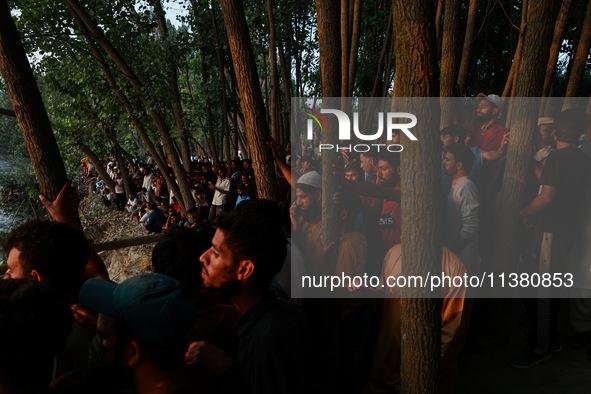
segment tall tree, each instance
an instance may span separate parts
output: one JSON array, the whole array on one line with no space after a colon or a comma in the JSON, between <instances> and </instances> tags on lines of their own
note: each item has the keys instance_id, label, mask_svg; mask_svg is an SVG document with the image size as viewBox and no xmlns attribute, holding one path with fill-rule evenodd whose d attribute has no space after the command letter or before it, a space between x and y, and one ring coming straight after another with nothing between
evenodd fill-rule
<instances>
[{"instance_id":1,"label":"tall tree","mask_svg":"<svg viewBox=\"0 0 591 394\"><path fill-rule=\"evenodd\" d=\"M579 42L573 59L572 60L572 65L565 95L567 98L577 96L589 54L591 46L591 0L589 0L586 11L585 18L581 32ZM566 99L562 109L570 108L572 106L573 100Z\"/></svg>"},{"instance_id":2,"label":"tall tree","mask_svg":"<svg viewBox=\"0 0 591 394\"><path fill-rule=\"evenodd\" d=\"M258 77L256 64L251 43L243 5L241 0L222 0L221 2L228 39L230 46L245 118L246 130L257 183L258 192L260 197L276 201L279 196L276 175L271 154L266 145L269 132L261 90Z\"/></svg>"},{"instance_id":3,"label":"tall tree","mask_svg":"<svg viewBox=\"0 0 591 394\"><path fill-rule=\"evenodd\" d=\"M440 94L443 99L441 100L442 106L442 111L440 127L443 128L453 124L454 119L453 100L446 100L445 97L454 97L456 84L457 66L456 56L458 39L457 34L459 26L460 0L446 0L443 27L443 35L441 59Z\"/></svg>"},{"instance_id":4,"label":"tall tree","mask_svg":"<svg viewBox=\"0 0 591 394\"><path fill-rule=\"evenodd\" d=\"M511 142L508 149L501 196L496 244L504 246L495 249L494 262L496 272L502 272L516 267L518 249L521 240L522 230L519 213L526 203L526 181L530 175L536 125L539 107L539 100L533 99L516 99L510 128L511 132ZM546 21L556 20L558 8L558 2L536 2L531 3L529 23L524 39L523 48L523 59L516 82L516 97L522 98L531 97L540 97L542 93L545 71L550 50L554 26Z\"/></svg>"},{"instance_id":5,"label":"tall tree","mask_svg":"<svg viewBox=\"0 0 591 394\"><path fill-rule=\"evenodd\" d=\"M542 94L543 99L540 107L539 114L542 115L546 112L546 104L550 95L552 86L555 79L556 70L558 57L567 23L570 7L571 9L572 0L563 0L561 6L555 25L553 38L545 76Z\"/></svg>"},{"instance_id":6,"label":"tall tree","mask_svg":"<svg viewBox=\"0 0 591 394\"><path fill-rule=\"evenodd\" d=\"M45 106L13 19L6 1L0 0L0 70L8 91L32 161L39 184L40 192L51 200L55 199L67 180L66 170L57 144Z\"/></svg>"},{"instance_id":7,"label":"tall tree","mask_svg":"<svg viewBox=\"0 0 591 394\"><path fill-rule=\"evenodd\" d=\"M478 0L470 0L468 11L467 22L464 39L462 54L457 82L461 92L465 90L470 62L476 24L476 19L478 4Z\"/></svg>"},{"instance_id":8,"label":"tall tree","mask_svg":"<svg viewBox=\"0 0 591 394\"><path fill-rule=\"evenodd\" d=\"M393 9L395 31L396 73L395 97L413 97L404 109L414 114L421 122L423 127L416 128L418 142L413 142L403 137L404 152L401 156L402 264L402 275L425 275L429 272L441 272L441 211L439 202L440 167L437 141L439 122L439 112L430 105L429 97L438 97L437 70L437 49L435 41L434 4L429 0L423 0L410 3L403 0L393 0ZM436 393L438 385L438 368L441 344L441 300L429 298L404 298L402 302L402 323L401 393ZM406 292L405 297L418 295Z\"/></svg>"}]
</instances>

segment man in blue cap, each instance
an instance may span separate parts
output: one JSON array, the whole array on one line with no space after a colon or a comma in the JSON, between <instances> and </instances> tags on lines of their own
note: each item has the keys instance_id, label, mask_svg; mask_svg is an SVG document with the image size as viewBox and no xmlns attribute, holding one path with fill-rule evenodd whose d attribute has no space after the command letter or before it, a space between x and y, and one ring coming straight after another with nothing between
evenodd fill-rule
<instances>
[{"instance_id":1,"label":"man in blue cap","mask_svg":"<svg viewBox=\"0 0 591 394\"><path fill-rule=\"evenodd\" d=\"M184 356L187 346L185 337L193 325L195 311L191 294L177 280L164 275L153 273L146 273L129 279L119 284L93 279L86 282L80 292L80 303L86 308L98 313L97 333L101 339L102 349L101 369L108 371L107 380L116 386L108 389L133 388L136 393L182 393L195 391L189 370L184 363Z\"/></svg>"}]
</instances>

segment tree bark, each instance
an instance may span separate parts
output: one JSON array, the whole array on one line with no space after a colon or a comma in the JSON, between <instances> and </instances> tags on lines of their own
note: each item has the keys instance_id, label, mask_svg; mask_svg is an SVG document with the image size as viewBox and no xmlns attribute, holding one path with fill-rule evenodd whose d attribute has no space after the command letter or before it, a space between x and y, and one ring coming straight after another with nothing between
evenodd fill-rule
<instances>
[{"instance_id":1,"label":"tree bark","mask_svg":"<svg viewBox=\"0 0 591 394\"><path fill-rule=\"evenodd\" d=\"M363 4L362 0L355 0L353 8L353 23L351 35L351 40L348 71L348 88L347 93L348 97L353 96L354 87L357 68L359 43L360 41L360 31L362 15L362 10Z\"/></svg>"},{"instance_id":2,"label":"tree bark","mask_svg":"<svg viewBox=\"0 0 591 394\"><path fill-rule=\"evenodd\" d=\"M519 39L510 73L513 72L513 79L508 79L507 83L503 92L503 98L510 97L508 105L506 105L506 124L508 127L511 123L511 119L514 106L514 99L516 96L517 78L519 77L521 70L523 49L527 27L530 15L529 14L530 5L529 0L523 0L521 18Z\"/></svg>"},{"instance_id":3,"label":"tree bark","mask_svg":"<svg viewBox=\"0 0 591 394\"><path fill-rule=\"evenodd\" d=\"M423 0L411 3L404 0L393 0L394 13L396 65L396 86L395 97L415 97L406 111L413 113L424 126L415 128L419 142L413 142L402 136L404 151L401 157L402 258L402 275L425 275L429 272L441 272L441 208L439 203L441 172L439 159L440 155L437 144L439 120L439 112L429 105L429 97L438 97L437 70L437 46L435 41L434 4L429 0ZM407 290L402 301L402 320L401 393L436 393L438 388L438 369L441 345L441 300L428 298L409 298L423 295ZM424 106L417 103L418 97L424 97ZM403 109L397 105L397 110Z\"/></svg>"},{"instance_id":4,"label":"tree bark","mask_svg":"<svg viewBox=\"0 0 591 394\"><path fill-rule=\"evenodd\" d=\"M476 19L478 4L478 0L470 0L465 34L461 60L458 75L458 84L461 92L464 92L470 64L472 45L474 38L474 34L476 23Z\"/></svg>"},{"instance_id":5,"label":"tree bark","mask_svg":"<svg viewBox=\"0 0 591 394\"><path fill-rule=\"evenodd\" d=\"M185 171L189 172L192 170L190 152L187 141L187 137L183 119L182 106L181 102L178 82L177 67L174 63L174 57L168 43L169 36L164 13L160 0L154 0L154 9L157 19L159 31L164 41L165 51L168 60L167 64L168 70L168 76L172 98L173 109L173 113L177 130L179 134L180 148L182 160L182 164Z\"/></svg>"},{"instance_id":6,"label":"tree bark","mask_svg":"<svg viewBox=\"0 0 591 394\"><path fill-rule=\"evenodd\" d=\"M224 136L226 140L226 159L227 161L231 160L229 137L230 133L229 129L228 120L229 113L227 101L226 79L224 73L224 66L223 59L219 37L215 8L216 3L212 0L211 3L211 15L214 34L215 42L215 46L218 64L218 70L219 74L223 116L222 120Z\"/></svg>"},{"instance_id":7,"label":"tree bark","mask_svg":"<svg viewBox=\"0 0 591 394\"><path fill-rule=\"evenodd\" d=\"M539 105L532 105L533 98L526 102L522 99L516 99L511 127L511 142L508 149L503 181L498 219L497 235L495 244L503 246L495 249L493 258L495 272L515 272L517 261L518 248L521 244L523 229L520 220L519 212L526 204L526 179L530 176L531 164ZM542 93L545 69L549 55L554 25L546 22L550 20L556 20L558 8L554 2L536 2L531 3L531 15L528 19L528 28L525 34L523 49L523 62L516 81L516 97L540 97Z\"/></svg>"},{"instance_id":8,"label":"tree bark","mask_svg":"<svg viewBox=\"0 0 591 394\"><path fill-rule=\"evenodd\" d=\"M565 97L576 97L578 93L581 83L591 46L591 0L589 0L587 7L582 31L581 32L579 42L573 59L572 60L572 66L566 90ZM574 105L574 100L565 99L563 110L570 108Z\"/></svg>"},{"instance_id":9,"label":"tree bark","mask_svg":"<svg viewBox=\"0 0 591 394\"><path fill-rule=\"evenodd\" d=\"M40 193L51 200L55 199L67 180L66 170L39 90L9 8L6 0L0 0L0 71L10 96L15 113L24 136L25 141L39 184Z\"/></svg>"},{"instance_id":10,"label":"tree bark","mask_svg":"<svg viewBox=\"0 0 591 394\"><path fill-rule=\"evenodd\" d=\"M555 25L551 48L545 76L542 94L542 102L539 114L542 115L546 106L547 98L549 96L551 88L551 84L554 79L558 57L564 34L572 1L573 0L563 0Z\"/></svg>"},{"instance_id":11,"label":"tree bark","mask_svg":"<svg viewBox=\"0 0 591 394\"><path fill-rule=\"evenodd\" d=\"M273 4L272 0L266 0L268 22L269 34L269 57L270 79L270 90L271 92L270 101L267 106L269 110L270 118L270 127L273 138L277 141L281 142L280 129L280 124L281 120L280 115L280 99L279 78L277 64L277 60L276 37L273 10Z\"/></svg>"},{"instance_id":12,"label":"tree bark","mask_svg":"<svg viewBox=\"0 0 591 394\"><path fill-rule=\"evenodd\" d=\"M457 49L457 35L459 24L460 10L461 0L445 0L445 10L443 26L443 33L441 62L440 91L442 111L441 117L440 128L442 129L454 123L454 115L453 100L445 99L447 97L455 97L455 92L457 69L456 55Z\"/></svg>"},{"instance_id":13,"label":"tree bark","mask_svg":"<svg viewBox=\"0 0 591 394\"><path fill-rule=\"evenodd\" d=\"M279 193L272 157L266 143L269 132L261 90L256 69L256 65L244 12L242 1L238 0L221 0L222 7L228 40L229 41L243 109L245 117L246 129L251 155L253 159L253 168L255 173L259 197L277 201Z\"/></svg>"}]
</instances>

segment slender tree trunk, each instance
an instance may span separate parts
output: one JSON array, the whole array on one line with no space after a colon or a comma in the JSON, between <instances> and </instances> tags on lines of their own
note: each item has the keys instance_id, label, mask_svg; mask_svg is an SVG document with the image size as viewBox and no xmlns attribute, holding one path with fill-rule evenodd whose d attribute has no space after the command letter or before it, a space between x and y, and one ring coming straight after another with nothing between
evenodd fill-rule
<instances>
[{"instance_id":1,"label":"slender tree trunk","mask_svg":"<svg viewBox=\"0 0 591 394\"><path fill-rule=\"evenodd\" d=\"M543 98L540 107L540 116L543 114L546 106L547 98L550 94L551 84L554 80L558 57L564 34L572 1L573 0L563 0L555 25L551 48L544 81L544 85L542 95Z\"/></svg>"},{"instance_id":2,"label":"slender tree trunk","mask_svg":"<svg viewBox=\"0 0 591 394\"><path fill-rule=\"evenodd\" d=\"M291 74L291 63L286 60L285 52L281 44L278 49L279 49L279 56L283 82L284 88L284 96L285 104L287 111L287 116L284 116L284 130L285 140L289 141L290 129L292 113L291 104L292 87Z\"/></svg>"},{"instance_id":3,"label":"slender tree trunk","mask_svg":"<svg viewBox=\"0 0 591 394\"><path fill-rule=\"evenodd\" d=\"M340 11L340 32L341 54L341 88L340 97L348 97L348 88L349 84L348 80L349 72L348 74L349 58L349 0L341 0Z\"/></svg>"},{"instance_id":4,"label":"slender tree trunk","mask_svg":"<svg viewBox=\"0 0 591 394\"><path fill-rule=\"evenodd\" d=\"M387 23L386 36L383 45L382 49L381 49L377 65L377 69L375 75L374 82L372 88L371 97L376 97L380 96L382 89L383 80L384 68L386 61L386 56L389 56L391 45L391 37L393 33L392 22L393 19L391 13Z\"/></svg>"},{"instance_id":5,"label":"slender tree trunk","mask_svg":"<svg viewBox=\"0 0 591 394\"><path fill-rule=\"evenodd\" d=\"M79 145L81 151L87 156L94 166L99 176L104 182L110 190L114 192L115 188L115 183L111 177L108 174L103 166L103 164L98 156L92 151L90 147L84 144Z\"/></svg>"},{"instance_id":6,"label":"slender tree trunk","mask_svg":"<svg viewBox=\"0 0 591 394\"><path fill-rule=\"evenodd\" d=\"M67 176L63 161L39 90L9 8L6 0L0 0L0 71L7 88L15 113L24 136L25 141L39 184L40 193L51 200L55 199L67 180Z\"/></svg>"},{"instance_id":7,"label":"slender tree trunk","mask_svg":"<svg viewBox=\"0 0 591 394\"><path fill-rule=\"evenodd\" d=\"M347 94L349 98L353 95L357 67L358 57L358 53L360 38L360 33L362 14L363 0L355 0L353 8L353 24L351 34L351 41L349 57L348 74L348 85Z\"/></svg>"},{"instance_id":8,"label":"slender tree trunk","mask_svg":"<svg viewBox=\"0 0 591 394\"><path fill-rule=\"evenodd\" d=\"M429 272L441 272L441 207L437 197L440 193L439 187L441 178L438 145L439 112L429 104L429 97L438 97L437 68L437 46L435 41L434 4L429 0L422 0L411 3L404 0L393 0L396 54L396 86L395 97L415 97L407 110L421 120L423 127L416 127L418 142L410 141L403 135L404 152L401 156L401 173L402 247L402 275L425 275ZM439 380L438 375L441 345L441 300L429 298L403 298L402 303L402 318L401 393L437 393ZM402 296L422 296L408 289ZM424 106L417 103L418 97L424 97Z\"/></svg>"},{"instance_id":9,"label":"slender tree trunk","mask_svg":"<svg viewBox=\"0 0 591 394\"><path fill-rule=\"evenodd\" d=\"M506 125L511 125L511 119L514 106L514 99L516 92L517 78L519 77L521 70L523 49L527 27L529 14L528 9L530 7L529 0L523 0L522 9L519 39L510 73L513 72L513 80L508 80L503 93L503 98L510 97L508 105L506 105Z\"/></svg>"},{"instance_id":10,"label":"slender tree trunk","mask_svg":"<svg viewBox=\"0 0 591 394\"><path fill-rule=\"evenodd\" d=\"M281 141L280 130L280 124L281 120L280 115L280 99L279 78L277 64L277 58L275 26L273 11L273 0L266 0L269 32L269 60L271 92L270 102L268 103L268 107L270 115L270 123L271 133L276 141Z\"/></svg>"},{"instance_id":11,"label":"slender tree trunk","mask_svg":"<svg viewBox=\"0 0 591 394\"><path fill-rule=\"evenodd\" d=\"M221 0L222 7L228 40L230 44L242 105L244 112L250 150L253 160L253 168L255 173L259 197L275 201L280 197L272 158L266 143L269 132L260 86L256 69L256 65L244 12L242 1L238 0Z\"/></svg>"},{"instance_id":12,"label":"slender tree trunk","mask_svg":"<svg viewBox=\"0 0 591 394\"><path fill-rule=\"evenodd\" d=\"M526 204L526 180L530 175L534 141L539 105L532 105L533 99L519 99L516 103L511 124L511 143L509 144L502 188L497 230L496 245L503 245L495 249L494 258L494 266L495 272L516 272L518 249L522 240L523 228L520 222L519 212ZM516 97L540 97L542 93L545 69L549 55L554 26L546 21L557 19L558 3L548 2L532 2L531 7L531 15L523 46L523 62L516 81Z\"/></svg>"},{"instance_id":13,"label":"slender tree trunk","mask_svg":"<svg viewBox=\"0 0 591 394\"><path fill-rule=\"evenodd\" d=\"M223 132L226 139L226 151L227 161L229 161L231 157L229 140L230 130L229 132L228 118L229 114L227 100L226 80L224 72L224 66L219 37L218 33L217 20L215 10L216 3L212 0L211 3L211 16L214 33L216 53L218 62L218 69L219 73L223 115L222 121L223 125Z\"/></svg>"},{"instance_id":14,"label":"slender tree trunk","mask_svg":"<svg viewBox=\"0 0 591 394\"><path fill-rule=\"evenodd\" d=\"M578 93L581 83L591 46L591 0L589 0L587 7L582 31L581 32L579 42L573 59L572 60L572 66L566 90L565 97L576 97ZM570 108L574 105L574 100L566 99L562 110Z\"/></svg>"},{"instance_id":15,"label":"slender tree trunk","mask_svg":"<svg viewBox=\"0 0 591 394\"><path fill-rule=\"evenodd\" d=\"M467 23L460 66L458 76L458 84L461 92L464 92L470 64L472 45L474 38L474 33L476 25L476 19L478 4L478 0L470 0L468 12Z\"/></svg>"},{"instance_id":16,"label":"slender tree trunk","mask_svg":"<svg viewBox=\"0 0 591 394\"><path fill-rule=\"evenodd\" d=\"M440 84L441 108L442 113L440 127L442 129L454 123L454 113L453 100L446 99L446 97L455 97L455 90L457 70L456 54L457 50L457 35L459 24L461 0L445 0L445 9L443 31Z\"/></svg>"},{"instance_id":17,"label":"slender tree trunk","mask_svg":"<svg viewBox=\"0 0 591 394\"><path fill-rule=\"evenodd\" d=\"M441 19L443 14L444 4L446 0L437 0L437 6L435 18L436 38L437 47L438 46L441 38Z\"/></svg>"},{"instance_id":18,"label":"slender tree trunk","mask_svg":"<svg viewBox=\"0 0 591 394\"><path fill-rule=\"evenodd\" d=\"M183 168L188 172L192 170L190 152L187 140L186 131L184 125L180 95L178 83L177 66L175 63L174 57L168 43L169 35L163 10L160 0L155 0L153 5L157 18L159 30L163 40L165 41L165 51L168 61L168 74L173 103L173 111L176 127L179 133L180 146Z\"/></svg>"}]
</instances>

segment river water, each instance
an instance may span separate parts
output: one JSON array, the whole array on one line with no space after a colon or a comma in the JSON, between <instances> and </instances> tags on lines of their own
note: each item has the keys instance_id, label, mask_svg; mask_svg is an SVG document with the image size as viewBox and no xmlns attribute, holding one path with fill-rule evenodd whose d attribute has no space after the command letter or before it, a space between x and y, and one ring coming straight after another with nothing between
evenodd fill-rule
<instances>
[{"instance_id":1,"label":"river water","mask_svg":"<svg viewBox=\"0 0 591 394\"><path fill-rule=\"evenodd\" d=\"M0 240L10 231L26 219L25 215L27 215L26 211L30 211L28 197L24 197L21 201L16 201L12 203L5 205L0 204ZM5 187L11 187L1 183L5 182L23 181L28 171L32 166L29 160L25 160L21 158L4 157L0 157L0 190Z\"/></svg>"}]
</instances>

